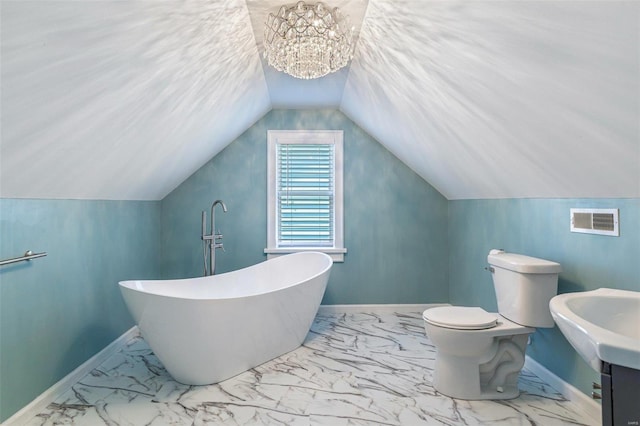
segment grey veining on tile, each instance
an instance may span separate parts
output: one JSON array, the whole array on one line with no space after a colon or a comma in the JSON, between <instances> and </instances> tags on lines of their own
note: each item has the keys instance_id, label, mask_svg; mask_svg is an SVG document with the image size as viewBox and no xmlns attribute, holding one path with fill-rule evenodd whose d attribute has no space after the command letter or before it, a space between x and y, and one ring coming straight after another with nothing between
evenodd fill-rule
<instances>
[{"instance_id":1,"label":"grey veining on tile","mask_svg":"<svg viewBox=\"0 0 640 426\"><path fill-rule=\"evenodd\" d=\"M171 378L141 337L132 338L125 347L83 378L44 411L30 421L28 425L200 425L213 424L236 425L528 425L594 425L599 419L586 419L572 404L536 376L524 369L519 385L522 392L519 398L506 401L468 401L453 399L439 394L431 385L436 350L425 335L420 313L373 314L372 313L317 315L304 346L219 384L204 386L191 386L178 383Z\"/></svg>"}]
</instances>

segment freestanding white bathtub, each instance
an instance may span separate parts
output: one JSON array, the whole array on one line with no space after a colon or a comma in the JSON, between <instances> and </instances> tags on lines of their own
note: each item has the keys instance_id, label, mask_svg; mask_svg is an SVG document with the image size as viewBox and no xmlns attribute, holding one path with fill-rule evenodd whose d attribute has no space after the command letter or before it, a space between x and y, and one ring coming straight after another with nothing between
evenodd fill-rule
<instances>
[{"instance_id":1,"label":"freestanding white bathtub","mask_svg":"<svg viewBox=\"0 0 640 426\"><path fill-rule=\"evenodd\" d=\"M174 379L185 384L202 385L220 382L299 347L306 337L324 294L333 261L327 254L316 252L304 252L279 257L239 270L223 274L190 279L145 281L123 281L119 283L124 299L145 340Z\"/></svg>"}]
</instances>

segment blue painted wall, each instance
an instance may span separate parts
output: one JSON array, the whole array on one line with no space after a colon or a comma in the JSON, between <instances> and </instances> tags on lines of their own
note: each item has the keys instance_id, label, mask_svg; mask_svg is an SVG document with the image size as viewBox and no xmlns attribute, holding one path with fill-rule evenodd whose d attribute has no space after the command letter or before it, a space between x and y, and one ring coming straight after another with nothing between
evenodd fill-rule
<instances>
[{"instance_id":1,"label":"blue painted wall","mask_svg":"<svg viewBox=\"0 0 640 426\"><path fill-rule=\"evenodd\" d=\"M484 271L488 251L495 247L558 261L564 266L559 285L560 293L607 287L640 290L640 200L521 199L448 201L339 111L272 110L160 202L0 199L0 258L14 257L29 249L48 252L50 256L0 269L0 421L4 420L134 325L116 287L119 279L202 276L201 210L208 211L214 199L221 198L228 204L229 213L217 210L217 223L224 236L227 253L218 252L218 273L238 269L265 260L266 228L266 133L268 129L342 129L345 133L345 242L348 252L343 263L335 264L323 304L412 303L448 302L496 310L495 295L490 275ZM528 354L553 372L586 393L597 376L575 352L557 329L536 331ZM570 207L620 208L621 237L611 237L570 233L568 220Z\"/></svg>"},{"instance_id":2,"label":"blue painted wall","mask_svg":"<svg viewBox=\"0 0 640 426\"><path fill-rule=\"evenodd\" d=\"M163 275L168 278L202 275L201 210L209 210L214 199L223 199L230 210L225 214L218 208L215 219L224 237L225 253L217 251L217 272L223 272L248 266L265 260L266 219L267 129L344 130L344 175L345 245L348 250L344 263L336 263L322 304L415 303L446 302L448 298L447 276L448 270L447 222L448 202L444 197L338 110L272 110L182 184L162 201L162 223Z\"/></svg>"},{"instance_id":3,"label":"blue painted wall","mask_svg":"<svg viewBox=\"0 0 640 426\"><path fill-rule=\"evenodd\" d=\"M488 310L497 310L491 275L482 269L486 266L486 256L492 247L560 262L564 269L559 278L559 293L591 290L603 287L640 291L640 199L503 199L498 200L478 200L450 201L449 225L450 299L452 304L481 306ZM591 381L599 381L599 375L588 366L569 344L557 328L541 329L534 334L528 354L555 374L587 394L591 393ZM620 216L620 237L570 233L570 208L605 208L618 208Z\"/></svg>"},{"instance_id":4,"label":"blue painted wall","mask_svg":"<svg viewBox=\"0 0 640 426\"><path fill-rule=\"evenodd\" d=\"M117 284L119 280L137 278L155 278L159 276L160 202L0 199L0 259L20 256L28 249L47 252L49 256L0 268L0 421L3 421L121 335L134 324L122 300Z\"/></svg>"}]
</instances>

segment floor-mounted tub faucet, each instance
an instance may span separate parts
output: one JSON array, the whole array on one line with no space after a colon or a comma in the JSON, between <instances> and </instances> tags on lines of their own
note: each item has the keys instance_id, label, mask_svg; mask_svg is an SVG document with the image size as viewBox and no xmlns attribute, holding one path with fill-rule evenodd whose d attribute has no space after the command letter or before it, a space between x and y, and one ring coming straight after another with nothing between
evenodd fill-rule
<instances>
[{"instance_id":1,"label":"floor-mounted tub faucet","mask_svg":"<svg viewBox=\"0 0 640 426\"><path fill-rule=\"evenodd\" d=\"M202 211L202 234L201 238L203 241L204 275L213 275L215 272L215 249L224 249L223 244L220 240L222 240L223 236L218 229L216 234L215 221L215 208L217 204L221 205L223 212L227 213L227 208L225 204L222 200L215 200L211 207L211 220L210 218L211 233L207 235L206 215L206 211ZM210 265L207 271L207 245L209 248L209 259ZM206 244L208 240L210 244Z\"/></svg>"}]
</instances>

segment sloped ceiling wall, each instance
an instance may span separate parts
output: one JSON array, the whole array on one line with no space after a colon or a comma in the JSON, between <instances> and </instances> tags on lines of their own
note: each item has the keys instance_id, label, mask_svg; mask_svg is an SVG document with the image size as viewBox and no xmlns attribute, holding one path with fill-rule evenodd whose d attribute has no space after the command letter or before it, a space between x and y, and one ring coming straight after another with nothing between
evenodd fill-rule
<instances>
[{"instance_id":1,"label":"sloped ceiling wall","mask_svg":"<svg viewBox=\"0 0 640 426\"><path fill-rule=\"evenodd\" d=\"M450 199L524 197L640 197L640 1L606 1L550 2L340 0L333 4L349 14L359 36L354 60L349 67L317 81L299 81L268 68L262 58L262 25L267 13L278 10L278 0L178 1L23 2L2 0L0 12L2 44L0 196L23 198L160 199L272 108L339 108Z\"/></svg>"},{"instance_id":2,"label":"sloped ceiling wall","mask_svg":"<svg viewBox=\"0 0 640 426\"><path fill-rule=\"evenodd\" d=\"M271 102L244 0L183 2L173 1L2 1L2 133L0 187L2 197L117 199L157 200L162 198L269 110Z\"/></svg>"},{"instance_id":3,"label":"sloped ceiling wall","mask_svg":"<svg viewBox=\"0 0 640 426\"><path fill-rule=\"evenodd\" d=\"M357 53L348 78L341 105L343 111L450 199L534 197L640 197L640 2L592 1L472 1L388 2L371 0L360 37Z\"/></svg>"}]
</instances>

